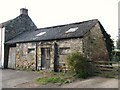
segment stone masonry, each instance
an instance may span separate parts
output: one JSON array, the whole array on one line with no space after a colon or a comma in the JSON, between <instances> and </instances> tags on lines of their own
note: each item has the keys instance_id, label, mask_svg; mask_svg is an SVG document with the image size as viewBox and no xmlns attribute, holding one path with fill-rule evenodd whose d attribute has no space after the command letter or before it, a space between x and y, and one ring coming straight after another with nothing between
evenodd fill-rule
<instances>
[{"instance_id":1,"label":"stone masonry","mask_svg":"<svg viewBox=\"0 0 120 90\"><path fill-rule=\"evenodd\" d=\"M76 39L62 40L54 41L42 42L44 43L38 42L37 45L37 68L38 70L41 66L41 48L48 48L49 46L50 50L50 69L53 70L54 66L54 43L57 43L58 45L58 56L59 64L67 63L66 62L66 56L71 53L74 52L79 51L77 52L83 53L82 44L82 39L78 38ZM16 49L17 47L16 56L16 68L19 69L30 69L35 70L36 68L36 43L18 43ZM32 51L29 51L29 49L31 50L32 48Z\"/></svg>"},{"instance_id":2,"label":"stone masonry","mask_svg":"<svg viewBox=\"0 0 120 90\"><path fill-rule=\"evenodd\" d=\"M17 44L17 45L16 49L17 47L16 54L16 69L30 69L35 70L36 66L36 44L34 43L20 43L22 44Z\"/></svg>"},{"instance_id":3,"label":"stone masonry","mask_svg":"<svg viewBox=\"0 0 120 90\"><path fill-rule=\"evenodd\" d=\"M100 60L104 61L109 60L108 50L107 52L107 50L105 40L104 42L105 39L100 29L99 24L96 24L94 28L93 28L87 33L83 39L83 49L84 53L88 59L89 58L91 60L96 61L100 61Z\"/></svg>"}]
</instances>

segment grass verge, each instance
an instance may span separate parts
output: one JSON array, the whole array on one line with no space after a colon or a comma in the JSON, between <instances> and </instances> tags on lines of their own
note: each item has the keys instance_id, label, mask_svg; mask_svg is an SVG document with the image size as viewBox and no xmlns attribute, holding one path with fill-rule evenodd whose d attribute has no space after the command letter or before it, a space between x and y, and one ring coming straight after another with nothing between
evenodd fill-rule
<instances>
[{"instance_id":1,"label":"grass verge","mask_svg":"<svg viewBox=\"0 0 120 90\"><path fill-rule=\"evenodd\" d=\"M44 85L51 83L53 84L62 85L64 84L73 82L73 81L77 79L70 74L70 73L56 72L51 72L53 71L49 72L43 71L44 72L39 72L43 74L43 77L38 78L36 81L41 84Z\"/></svg>"}]
</instances>

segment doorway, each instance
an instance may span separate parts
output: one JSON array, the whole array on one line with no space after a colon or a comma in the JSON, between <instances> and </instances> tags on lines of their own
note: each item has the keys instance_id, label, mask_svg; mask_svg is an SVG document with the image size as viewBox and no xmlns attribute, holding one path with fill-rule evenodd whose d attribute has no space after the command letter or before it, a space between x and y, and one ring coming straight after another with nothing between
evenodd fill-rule
<instances>
[{"instance_id":1,"label":"doorway","mask_svg":"<svg viewBox=\"0 0 120 90\"><path fill-rule=\"evenodd\" d=\"M50 48L41 48L41 69L50 69Z\"/></svg>"},{"instance_id":2,"label":"doorway","mask_svg":"<svg viewBox=\"0 0 120 90\"><path fill-rule=\"evenodd\" d=\"M11 47L9 51L9 55L8 64L8 68L15 69L15 65L16 57L16 47Z\"/></svg>"}]
</instances>

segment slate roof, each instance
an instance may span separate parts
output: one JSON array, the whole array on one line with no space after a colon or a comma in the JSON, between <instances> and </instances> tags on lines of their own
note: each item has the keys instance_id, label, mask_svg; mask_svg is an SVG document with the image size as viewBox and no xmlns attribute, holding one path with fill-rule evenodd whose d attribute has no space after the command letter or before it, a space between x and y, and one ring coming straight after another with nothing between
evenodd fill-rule
<instances>
[{"instance_id":1,"label":"slate roof","mask_svg":"<svg viewBox=\"0 0 120 90\"><path fill-rule=\"evenodd\" d=\"M4 22L0 24L0 28L6 27L5 28L5 41L7 41L15 37L20 34L24 31L28 31L26 30L30 31L28 30L34 30L38 28L36 26L28 15L24 15L22 14L20 15L15 18L8 21Z\"/></svg>"},{"instance_id":2,"label":"slate roof","mask_svg":"<svg viewBox=\"0 0 120 90\"><path fill-rule=\"evenodd\" d=\"M82 37L90 30L92 30L90 29L96 25L96 23L100 22L96 19L92 20L91 20L75 23L69 24L56 26L44 28L38 29L34 31L29 31L23 32L23 33L8 41L5 43L10 44L22 42L29 42L38 41L53 40L63 39L74 38L78 38ZM71 28L73 29L77 28L77 30L72 32L67 33L65 32L71 29Z\"/></svg>"}]
</instances>

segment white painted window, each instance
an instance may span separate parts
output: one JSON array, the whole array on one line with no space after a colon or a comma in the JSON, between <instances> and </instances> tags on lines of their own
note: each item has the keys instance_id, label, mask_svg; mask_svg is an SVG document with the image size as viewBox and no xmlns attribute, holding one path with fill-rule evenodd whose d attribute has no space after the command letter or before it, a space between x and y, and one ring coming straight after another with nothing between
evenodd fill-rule
<instances>
[{"instance_id":1,"label":"white painted window","mask_svg":"<svg viewBox=\"0 0 120 90\"><path fill-rule=\"evenodd\" d=\"M67 33L74 32L79 28L77 27L73 28L71 28L64 33Z\"/></svg>"},{"instance_id":2,"label":"white painted window","mask_svg":"<svg viewBox=\"0 0 120 90\"><path fill-rule=\"evenodd\" d=\"M40 32L40 33L35 36L40 36L45 34L47 32Z\"/></svg>"}]
</instances>

